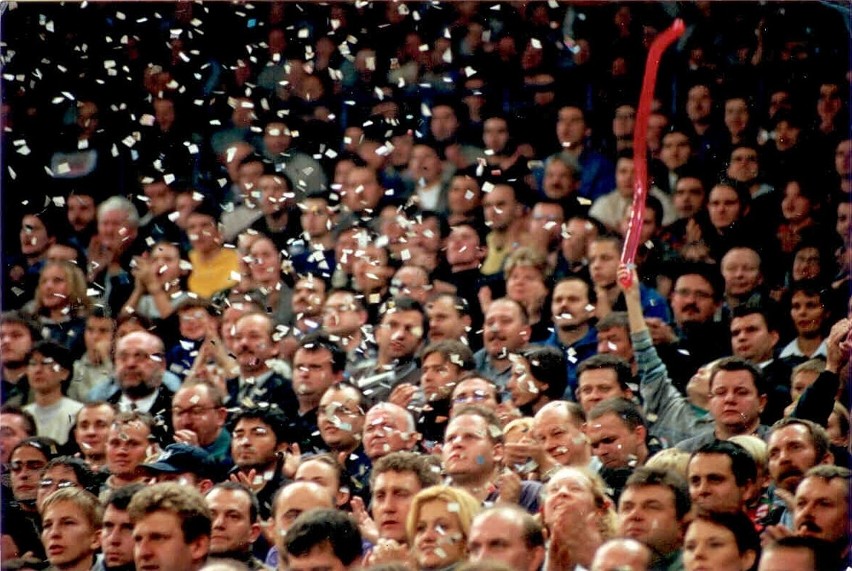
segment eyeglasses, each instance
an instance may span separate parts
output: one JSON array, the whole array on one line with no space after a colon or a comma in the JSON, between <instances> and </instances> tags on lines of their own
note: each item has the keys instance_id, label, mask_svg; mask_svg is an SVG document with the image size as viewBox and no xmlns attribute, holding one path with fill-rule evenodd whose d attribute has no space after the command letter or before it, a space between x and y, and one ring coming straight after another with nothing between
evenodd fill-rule
<instances>
[{"instance_id":1,"label":"eyeglasses","mask_svg":"<svg viewBox=\"0 0 852 571\"><path fill-rule=\"evenodd\" d=\"M705 291L700 290L696 290L685 288L679 288L674 290L675 294L682 297L694 297L698 300L705 301L711 300L713 298L713 294Z\"/></svg>"},{"instance_id":2,"label":"eyeglasses","mask_svg":"<svg viewBox=\"0 0 852 571\"><path fill-rule=\"evenodd\" d=\"M472 394L460 394L453 398L453 402L456 404L461 404L469 402L480 402L484 401L488 399L488 395L483 391L477 391Z\"/></svg>"},{"instance_id":3,"label":"eyeglasses","mask_svg":"<svg viewBox=\"0 0 852 571\"><path fill-rule=\"evenodd\" d=\"M50 488L60 489L76 487L80 487L78 483L70 480L64 479L55 480L50 478L46 478L41 480L39 484L41 489L52 489Z\"/></svg>"},{"instance_id":4,"label":"eyeglasses","mask_svg":"<svg viewBox=\"0 0 852 571\"><path fill-rule=\"evenodd\" d=\"M325 416L330 417L337 415L347 416L351 417L356 416L361 416L365 414L361 408L353 408L337 403L330 403L319 409L319 412L323 413Z\"/></svg>"},{"instance_id":5,"label":"eyeglasses","mask_svg":"<svg viewBox=\"0 0 852 571\"><path fill-rule=\"evenodd\" d=\"M56 361L51 358L46 358L42 360L34 359L29 360L28 364L30 367L51 366L56 365Z\"/></svg>"},{"instance_id":6,"label":"eyeglasses","mask_svg":"<svg viewBox=\"0 0 852 571\"><path fill-rule=\"evenodd\" d=\"M183 408L175 407L172 408L173 416L176 417L180 417L186 415L193 417L199 417L203 415L209 411L213 410L217 407L192 406L184 409Z\"/></svg>"}]
</instances>

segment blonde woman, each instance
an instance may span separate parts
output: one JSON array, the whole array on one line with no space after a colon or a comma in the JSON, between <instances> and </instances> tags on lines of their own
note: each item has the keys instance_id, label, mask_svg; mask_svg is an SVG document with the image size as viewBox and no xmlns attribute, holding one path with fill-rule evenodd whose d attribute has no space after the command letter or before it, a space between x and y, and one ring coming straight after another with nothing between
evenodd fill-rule
<instances>
[{"instance_id":1,"label":"blonde woman","mask_svg":"<svg viewBox=\"0 0 852 571\"><path fill-rule=\"evenodd\" d=\"M601 477L585 468L565 467L553 474L543 489L544 502L543 519L550 538L547 557L548 565L546 571L561 569L572 569L576 566L590 568L597 548L615 535L617 523L613 502L605 492L606 486Z\"/></svg>"},{"instance_id":2,"label":"blonde woman","mask_svg":"<svg viewBox=\"0 0 852 571\"><path fill-rule=\"evenodd\" d=\"M418 570L424 571L453 569L468 559L466 546L472 520L482 509L480 504L473 496L461 489L448 486L440 485L423 489L413 498L407 520L406 529L409 543L412 547L412 555Z\"/></svg>"},{"instance_id":3,"label":"blonde woman","mask_svg":"<svg viewBox=\"0 0 852 571\"><path fill-rule=\"evenodd\" d=\"M91 300L87 295L87 286L84 272L73 263L63 260L47 262L41 271L35 297L25 308L37 319L48 340L54 341L69 349L76 360L85 352L84 338L85 320L91 306Z\"/></svg>"}]
</instances>

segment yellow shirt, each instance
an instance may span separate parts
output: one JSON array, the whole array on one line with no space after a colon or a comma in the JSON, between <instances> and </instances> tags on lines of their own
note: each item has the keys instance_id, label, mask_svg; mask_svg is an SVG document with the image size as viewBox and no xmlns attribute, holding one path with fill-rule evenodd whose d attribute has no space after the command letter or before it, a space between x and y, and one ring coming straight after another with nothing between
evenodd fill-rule
<instances>
[{"instance_id":1,"label":"yellow shirt","mask_svg":"<svg viewBox=\"0 0 852 571\"><path fill-rule=\"evenodd\" d=\"M239 273L239 256L235 248L222 248L211 261L202 262L198 253L194 250L189 252L189 259L192 265L192 269L187 282L189 291L208 299L216 292L234 285L239 281L233 277Z\"/></svg>"}]
</instances>

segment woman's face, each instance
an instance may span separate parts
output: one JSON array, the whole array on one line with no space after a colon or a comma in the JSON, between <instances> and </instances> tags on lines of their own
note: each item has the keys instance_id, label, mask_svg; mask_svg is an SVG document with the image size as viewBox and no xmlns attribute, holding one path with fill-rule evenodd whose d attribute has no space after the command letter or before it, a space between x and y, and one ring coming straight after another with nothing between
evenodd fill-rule
<instances>
[{"instance_id":1,"label":"woman's face","mask_svg":"<svg viewBox=\"0 0 852 571\"><path fill-rule=\"evenodd\" d=\"M526 306L530 306L533 302L542 301L547 293L542 274L539 270L531 266L517 266L512 270L507 282L506 287L507 297L508 297Z\"/></svg>"},{"instance_id":2,"label":"woman's face","mask_svg":"<svg viewBox=\"0 0 852 571\"><path fill-rule=\"evenodd\" d=\"M748 107L745 100L738 98L728 100L725 104L724 121L727 128L732 135L736 136L742 133L745 129L748 123L749 115Z\"/></svg>"},{"instance_id":3,"label":"woman's face","mask_svg":"<svg viewBox=\"0 0 852 571\"><path fill-rule=\"evenodd\" d=\"M787 221L794 222L800 221L807 218L811 215L811 201L801 193L801 189L798 183L793 181L786 185L782 202L782 214Z\"/></svg>"},{"instance_id":4,"label":"woman's face","mask_svg":"<svg viewBox=\"0 0 852 571\"><path fill-rule=\"evenodd\" d=\"M549 525L559 521L561 515L567 511L574 513L578 517L585 517L597 509L591 483L585 475L577 471L569 470L558 474L545 485L544 523Z\"/></svg>"},{"instance_id":5,"label":"woman's face","mask_svg":"<svg viewBox=\"0 0 852 571\"><path fill-rule=\"evenodd\" d=\"M42 271L39 283L39 297L43 308L50 310L60 309L70 304L70 286L65 272L61 266L57 265L49 265Z\"/></svg>"},{"instance_id":6,"label":"woman's face","mask_svg":"<svg viewBox=\"0 0 852 571\"><path fill-rule=\"evenodd\" d=\"M510 355L510 359L512 364L511 372L511 376L508 382L507 387L512 396L512 403L519 407L534 402L539 399L543 390L546 385L533 377L530 370L530 364L525 358L519 355Z\"/></svg>"},{"instance_id":7,"label":"woman's face","mask_svg":"<svg viewBox=\"0 0 852 571\"><path fill-rule=\"evenodd\" d=\"M422 569L440 569L462 560L465 556L465 546L466 542L457 513L450 511L448 504L442 500L432 500L422 504L417 519L413 541L414 552L418 565Z\"/></svg>"},{"instance_id":8,"label":"woman's face","mask_svg":"<svg viewBox=\"0 0 852 571\"><path fill-rule=\"evenodd\" d=\"M705 520L697 519L689 527L686 534L683 553L684 568L688 571L708 570L719 571L744 571L749 569L755 558L755 554L751 551L741 554L738 548L734 534L727 528Z\"/></svg>"},{"instance_id":9,"label":"woman's face","mask_svg":"<svg viewBox=\"0 0 852 571\"><path fill-rule=\"evenodd\" d=\"M20 446L12 455L10 465L12 490L14 498L19 501L34 501L37 496L38 489L42 474L47 463L47 457L39 450L31 446Z\"/></svg>"},{"instance_id":10,"label":"woman's face","mask_svg":"<svg viewBox=\"0 0 852 571\"><path fill-rule=\"evenodd\" d=\"M819 295L809 295L805 292L801 291L797 291L792 297L790 314L797 332L800 337L817 337L821 334L821 330L825 316L825 309L820 300Z\"/></svg>"}]
</instances>

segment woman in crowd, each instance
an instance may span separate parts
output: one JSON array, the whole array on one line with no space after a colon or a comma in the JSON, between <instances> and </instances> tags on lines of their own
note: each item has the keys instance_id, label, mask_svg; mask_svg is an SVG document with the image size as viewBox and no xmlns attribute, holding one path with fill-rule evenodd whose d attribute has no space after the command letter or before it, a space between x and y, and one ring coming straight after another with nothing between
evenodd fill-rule
<instances>
[{"instance_id":1,"label":"woman in crowd","mask_svg":"<svg viewBox=\"0 0 852 571\"><path fill-rule=\"evenodd\" d=\"M468 558L466 546L472 520L481 509L479 502L464 490L447 486L433 486L420 491L412 500L406 526L409 543L412 547L414 559L418 570L424 571L453 569Z\"/></svg>"},{"instance_id":2,"label":"woman in crowd","mask_svg":"<svg viewBox=\"0 0 852 571\"><path fill-rule=\"evenodd\" d=\"M686 571L710 570L717 571L751 571L756 569L761 551L760 539L750 519L742 511L735 514L712 513L700 514L689 524L686 533L683 552L683 560Z\"/></svg>"},{"instance_id":3,"label":"woman in crowd","mask_svg":"<svg viewBox=\"0 0 852 571\"><path fill-rule=\"evenodd\" d=\"M67 347L75 359L81 357L85 350L84 338L85 318L91 306L92 301L88 295L85 276L80 268L68 261L54 261L46 263L40 275L35 297L32 302L25 307L37 320L46 334L46 338Z\"/></svg>"}]
</instances>

